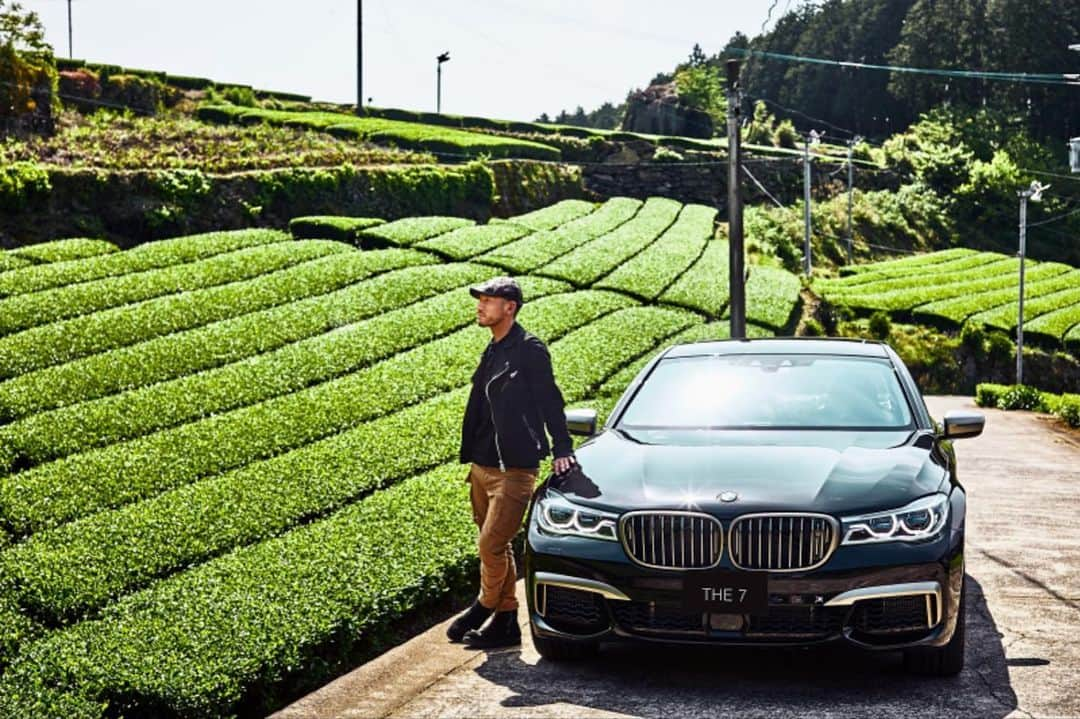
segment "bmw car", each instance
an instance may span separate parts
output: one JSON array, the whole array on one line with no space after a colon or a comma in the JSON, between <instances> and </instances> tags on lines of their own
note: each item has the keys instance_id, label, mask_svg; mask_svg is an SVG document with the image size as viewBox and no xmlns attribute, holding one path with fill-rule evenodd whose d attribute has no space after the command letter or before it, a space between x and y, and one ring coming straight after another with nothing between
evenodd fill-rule
<instances>
[{"instance_id":1,"label":"bmw car","mask_svg":"<svg viewBox=\"0 0 1080 719\"><path fill-rule=\"evenodd\" d=\"M526 518L525 579L532 640L539 653L549 661L588 657L606 642L798 645L844 641L869 651L903 651L905 667L916 674L951 675L961 671L964 655L964 547L966 494L958 479L952 440L982 433L984 416L970 411L950 410L940 423L930 416L915 382L897 353L883 342L824 338L771 338L684 343L667 347L649 360L620 397L599 433L594 409L567 409L569 431L589 437L576 449L577 467L545 478L532 497Z\"/></svg>"}]
</instances>

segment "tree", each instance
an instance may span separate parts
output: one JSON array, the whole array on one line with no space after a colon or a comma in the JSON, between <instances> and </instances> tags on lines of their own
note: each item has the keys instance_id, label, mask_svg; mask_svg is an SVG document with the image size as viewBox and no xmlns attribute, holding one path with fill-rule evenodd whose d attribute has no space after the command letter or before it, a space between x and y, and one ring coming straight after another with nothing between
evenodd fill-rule
<instances>
[{"instance_id":1,"label":"tree","mask_svg":"<svg viewBox=\"0 0 1080 719\"><path fill-rule=\"evenodd\" d=\"M711 116L715 127L722 127L726 122L726 99L723 85L717 69L703 65L696 67L689 67L678 71L675 76L676 91L681 101L691 107L704 111Z\"/></svg>"},{"instance_id":2,"label":"tree","mask_svg":"<svg viewBox=\"0 0 1080 719\"><path fill-rule=\"evenodd\" d=\"M690 54L687 65L692 68L696 68L705 65L707 61L707 57L698 43L695 43Z\"/></svg>"},{"instance_id":3,"label":"tree","mask_svg":"<svg viewBox=\"0 0 1080 719\"><path fill-rule=\"evenodd\" d=\"M21 4L0 0L0 130L7 132L33 128L51 132L53 106L60 104L57 97L58 79L51 47L45 42L43 25L35 12L23 12Z\"/></svg>"}]
</instances>

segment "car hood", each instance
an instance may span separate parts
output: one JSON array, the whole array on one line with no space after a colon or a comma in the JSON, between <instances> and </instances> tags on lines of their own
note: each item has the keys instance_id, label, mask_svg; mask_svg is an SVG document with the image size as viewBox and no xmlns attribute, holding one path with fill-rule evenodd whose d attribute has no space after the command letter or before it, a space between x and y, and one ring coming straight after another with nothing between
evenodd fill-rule
<instances>
[{"instance_id":1,"label":"car hood","mask_svg":"<svg viewBox=\"0 0 1080 719\"><path fill-rule=\"evenodd\" d=\"M582 473L572 472L548 482L577 503L612 511L653 508L701 510L723 517L758 511L815 511L838 516L898 507L941 488L948 474L930 436L906 431L662 430L632 431L613 429L602 433L575 451ZM729 502L719 501L718 494L734 491L738 498Z\"/></svg>"}]
</instances>

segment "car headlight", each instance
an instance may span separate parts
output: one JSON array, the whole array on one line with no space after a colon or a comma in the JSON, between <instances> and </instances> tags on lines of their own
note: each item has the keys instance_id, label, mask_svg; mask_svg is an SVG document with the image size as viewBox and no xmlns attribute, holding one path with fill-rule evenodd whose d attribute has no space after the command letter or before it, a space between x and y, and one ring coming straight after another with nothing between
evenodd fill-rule
<instances>
[{"instance_id":1,"label":"car headlight","mask_svg":"<svg viewBox=\"0 0 1080 719\"><path fill-rule=\"evenodd\" d=\"M901 508L895 510L843 518L843 537L842 544L859 544L876 542L903 541L911 542L929 539L940 533L948 519L949 497L943 493L936 493L919 499Z\"/></svg>"},{"instance_id":2,"label":"car headlight","mask_svg":"<svg viewBox=\"0 0 1080 719\"><path fill-rule=\"evenodd\" d=\"M563 495L554 490L549 489L546 495L537 502L534 513L540 528L551 533L617 541L617 514L579 506L571 502Z\"/></svg>"}]
</instances>

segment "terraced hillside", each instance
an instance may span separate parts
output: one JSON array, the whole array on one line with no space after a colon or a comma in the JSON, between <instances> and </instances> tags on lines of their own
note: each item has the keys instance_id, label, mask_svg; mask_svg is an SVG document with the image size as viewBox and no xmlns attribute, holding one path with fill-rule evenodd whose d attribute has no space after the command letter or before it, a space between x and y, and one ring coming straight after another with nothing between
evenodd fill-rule
<instances>
[{"instance_id":1,"label":"terraced hillside","mask_svg":"<svg viewBox=\"0 0 1080 719\"><path fill-rule=\"evenodd\" d=\"M816 281L815 290L830 303L848 306L861 315L883 310L898 319L954 328L970 322L1015 334L1019 309L1019 259L1002 254L958 248L902 259L858 266L845 277ZM1026 260L1025 265L1024 339L1051 349L1066 349L1080 356L1080 270L1061 263Z\"/></svg>"},{"instance_id":2,"label":"terraced hillside","mask_svg":"<svg viewBox=\"0 0 1080 719\"><path fill-rule=\"evenodd\" d=\"M466 286L496 274L515 274L527 294L520 323L547 341L567 403L598 408L602 418L652 353L673 342L725 337L727 244L713 237L714 209L664 200L616 198L599 205L574 200L483 226L447 216L393 221L304 219L293 224L303 239L275 230L246 230L196 235L149 243L124 252L100 240L66 240L0 254L0 716L214 716L268 713L299 687L317 685L358 650L378 651L400 619L475 581L475 533L456 449L470 374L490 333L475 324L475 303ZM798 305L798 279L773 268L751 267L749 318L757 336L789 328Z\"/></svg>"}]
</instances>

